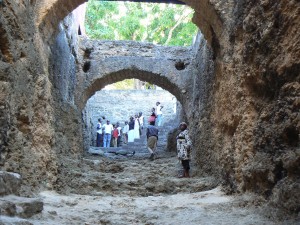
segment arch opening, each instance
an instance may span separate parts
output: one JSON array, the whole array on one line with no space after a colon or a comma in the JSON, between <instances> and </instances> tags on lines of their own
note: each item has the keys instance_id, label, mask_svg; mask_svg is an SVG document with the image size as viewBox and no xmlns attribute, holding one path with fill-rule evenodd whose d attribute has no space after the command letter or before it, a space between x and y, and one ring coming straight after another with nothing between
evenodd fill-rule
<instances>
[{"instance_id":1,"label":"arch opening","mask_svg":"<svg viewBox=\"0 0 300 225\"><path fill-rule=\"evenodd\" d=\"M86 48L86 51L83 51L83 60L79 62L86 60L90 60L82 64L80 69L85 73L78 76L84 75L83 76L82 80L84 80L83 85L88 85L82 88L85 90L80 90L76 94L77 88L75 88L75 95L81 95L79 96L75 96L75 105L80 107L79 108L81 111L83 106L87 105L88 100L98 91L104 89L106 85L112 84L119 81L132 78L137 79L157 85L174 95L181 103L184 97L180 87L178 87L176 81L177 77L175 77L174 81L162 74L164 72L157 72L157 70L153 68L153 64L150 63L155 61L153 60L145 60L152 61L148 64L151 64L148 71L141 70L141 68L145 68L144 64L140 67L136 64L129 62L125 65L125 69L110 73L102 75L97 78L89 78L90 74L94 71L93 65L97 65L100 67L99 71L103 69L99 66L98 62L106 68L111 68L119 62L116 60L106 60L105 62L94 57L95 55L91 48ZM93 117L85 117L87 118L83 125L87 126L88 123L90 127L90 130L84 129L83 139L84 147L86 142L88 142L88 145L94 144L93 140L95 139L95 134L91 132L95 132L94 126L97 121L96 118L103 115L106 116L106 114L99 113L101 114L95 115L94 119L90 119ZM186 71L185 62L189 62L189 57L188 60L180 61L177 63L172 59L168 61L172 61L172 68L176 69L180 71ZM109 66L103 65L107 62L111 62L116 64L109 64ZM161 61L157 64L163 65L164 62ZM162 65L162 71L165 71L165 67L164 69ZM189 79L186 75L184 79ZM76 81L81 79L80 76ZM124 57L125 61L129 61ZM120 61L124 58L120 59L119 57ZM145 70L149 68L147 67Z\"/></svg>"},{"instance_id":2,"label":"arch opening","mask_svg":"<svg viewBox=\"0 0 300 225\"><path fill-rule=\"evenodd\" d=\"M89 0L86 7L85 26L86 33L89 38L99 40L126 40L146 42L162 45L171 46L191 46L198 31L197 27L192 21L194 10L188 6L181 4L175 4L171 1L168 1L168 3L152 1L105 1Z\"/></svg>"},{"instance_id":3,"label":"arch opening","mask_svg":"<svg viewBox=\"0 0 300 225\"><path fill-rule=\"evenodd\" d=\"M85 122L84 139L84 143L87 148L98 146L96 141L97 133L97 125L99 117L104 125L108 119L114 126L117 122L123 130L126 121L129 121L131 116L139 115L140 113L143 117L141 127L143 123L143 130L141 130L141 139L142 139L148 125L148 120L152 112L152 109L156 109L156 102L160 102L163 107L163 118L161 126L164 126L170 130L174 129L179 122L179 117L183 108L174 95L158 86L154 89L137 88L124 90L117 89L112 89L107 86L101 90L95 92L88 100L83 110L83 121ZM124 138L122 135L118 144L118 148L124 146ZM160 138L167 139L168 134L164 132L160 134ZM103 147L103 141L99 147ZM142 143L141 149L146 143ZM113 147L113 143L111 140L111 147Z\"/></svg>"},{"instance_id":4,"label":"arch opening","mask_svg":"<svg viewBox=\"0 0 300 225\"><path fill-rule=\"evenodd\" d=\"M78 98L82 101L79 105L84 106L89 98L94 95L96 91L102 90L105 86L127 79L132 79L132 78L151 83L156 85L169 92L177 98L180 103L182 100L181 92L180 88L173 83L166 77L160 74L156 74L151 72L138 70L134 69L125 69L119 71L110 73L103 76L99 78L95 78L87 88L83 91L83 95Z\"/></svg>"}]
</instances>

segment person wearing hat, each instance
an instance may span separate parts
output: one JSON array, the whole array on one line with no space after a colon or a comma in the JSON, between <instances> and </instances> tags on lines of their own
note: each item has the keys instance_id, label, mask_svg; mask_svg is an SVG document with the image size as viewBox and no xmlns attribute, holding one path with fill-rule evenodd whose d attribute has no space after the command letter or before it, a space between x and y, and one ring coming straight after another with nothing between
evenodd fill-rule
<instances>
[{"instance_id":1,"label":"person wearing hat","mask_svg":"<svg viewBox=\"0 0 300 225\"><path fill-rule=\"evenodd\" d=\"M191 154L192 142L189 136L189 133L187 128L187 124L185 122L181 122L179 127L180 131L181 131L176 138L177 140L177 154L178 158L181 162L182 166L184 170L184 173L178 176L180 178L186 177L186 178L190 177L189 173L190 167L189 163L191 159Z\"/></svg>"}]
</instances>

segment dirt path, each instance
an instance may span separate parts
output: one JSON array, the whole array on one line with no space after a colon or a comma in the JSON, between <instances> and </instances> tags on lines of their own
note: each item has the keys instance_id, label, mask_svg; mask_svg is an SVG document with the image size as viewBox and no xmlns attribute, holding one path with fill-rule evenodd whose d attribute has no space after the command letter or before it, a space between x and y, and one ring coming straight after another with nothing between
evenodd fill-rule
<instances>
[{"instance_id":1,"label":"dirt path","mask_svg":"<svg viewBox=\"0 0 300 225\"><path fill-rule=\"evenodd\" d=\"M32 224L38 225L77 224L91 225L95 224L116 225L179 225L183 224L198 225L225 225L239 224L272 225L278 224L263 216L258 205L263 204L247 195L239 196L226 196L213 178L209 177L198 177L192 174L192 178L177 179L176 174L180 166L173 154L165 153L154 161L150 161L146 158L132 157L120 157L116 159L111 159L99 156L87 156L79 161L70 159L65 161L65 171L61 171L64 177L60 182L60 194L53 192L41 192L40 196L44 202L44 209L42 213L28 220Z\"/></svg>"}]
</instances>

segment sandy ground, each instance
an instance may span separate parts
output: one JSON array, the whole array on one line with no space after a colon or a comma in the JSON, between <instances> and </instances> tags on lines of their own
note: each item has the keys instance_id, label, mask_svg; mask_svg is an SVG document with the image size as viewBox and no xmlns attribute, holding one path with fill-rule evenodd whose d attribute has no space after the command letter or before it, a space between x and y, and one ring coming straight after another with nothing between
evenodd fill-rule
<instances>
[{"instance_id":1,"label":"sandy ground","mask_svg":"<svg viewBox=\"0 0 300 225\"><path fill-rule=\"evenodd\" d=\"M181 167L175 156L169 152L158 156L154 161L150 161L146 155L129 157L111 155L110 158L97 155L87 155L78 161L70 159L64 162L65 170L61 172L64 177L60 182L58 192L50 191L41 192L39 196L44 201L44 209L42 213L36 215L22 223L14 223L12 218L7 218L7 224L61 225L78 224L91 225L95 224L112 225L179 225L183 224L198 225L227 225L237 224L254 225L296 224L292 222L275 222L265 216L262 209L264 202L250 195L229 196L225 194L219 184L211 177L199 177L191 171L192 178L177 178L176 174Z\"/></svg>"},{"instance_id":2,"label":"sandy ground","mask_svg":"<svg viewBox=\"0 0 300 225\"><path fill-rule=\"evenodd\" d=\"M36 217L35 220L29 220L34 224L113 224L117 225L134 224L156 225L161 224L169 225L190 224L223 224L276 224L257 214L255 208L239 207L234 203L234 197L224 196L219 187L209 191L186 194L182 194L140 197L97 196L77 195L61 195L51 192L44 192L40 194L44 198L45 206L43 214Z\"/></svg>"}]
</instances>

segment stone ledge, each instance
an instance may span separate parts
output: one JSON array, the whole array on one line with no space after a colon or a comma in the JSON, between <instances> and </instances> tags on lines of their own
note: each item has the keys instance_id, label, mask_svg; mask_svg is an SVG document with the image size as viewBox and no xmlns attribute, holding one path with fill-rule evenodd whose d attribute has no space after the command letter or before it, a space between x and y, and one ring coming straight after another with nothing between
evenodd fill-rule
<instances>
[{"instance_id":1,"label":"stone ledge","mask_svg":"<svg viewBox=\"0 0 300 225\"><path fill-rule=\"evenodd\" d=\"M0 196L3 196L11 194L16 194L16 196L19 192L21 183L21 177L19 174L10 172L0 171Z\"/></svg>"},{"instance_id":2,"label":"stone ledge","mask_svg":"<svg viewBox=\"0 0 300 225\"><path fill-rule=\"evenodd\" d=\"M9 195L0 199L0 209L1 215L10 216L17 216L23 218L29 218L38 213L42 212L43 208L43 203L41 199L35 198L31 198L21 197L13 195Z\"/></svg>"},{"instance_id":3,"label":"stone ledge","mask_svg":"<svg viewBox=\"0 0 300 225\"><path fill-rule=\"evenodd\" d=\"M24 219L18 217L14 217L2 216L1 214L0 221L0 225L31 225L33 224L28 221Z\"/></svg>"}]
</instances>

